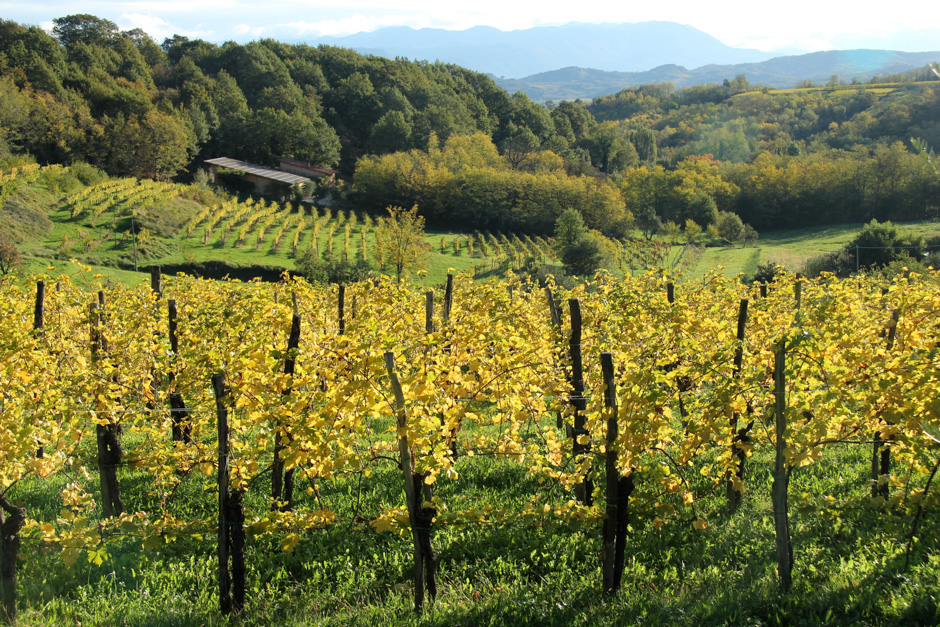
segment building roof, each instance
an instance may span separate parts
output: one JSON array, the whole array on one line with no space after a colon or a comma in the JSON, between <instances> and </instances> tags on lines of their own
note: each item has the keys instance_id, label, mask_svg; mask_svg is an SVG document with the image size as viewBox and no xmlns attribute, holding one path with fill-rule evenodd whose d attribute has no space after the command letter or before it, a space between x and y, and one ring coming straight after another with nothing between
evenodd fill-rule
<instances>
[{"instance_id":1,"label":"building roof","mask_svg":"<svg viewBox=\"0 0 940 627\"><path fill-rule=\"evenodd\" d=\"M223 157L205 160L205 163L216 165L220 167L236 170L256 176L273 180L287 184L292 185L310 181L309 178L274 169L229 158Z\"/></svg>"},{"instance_id":2,"label":"building roof","mask_svg":"<svg viewBox=\"0 0 940 627\"><path fill-rule=\"evenodd\" d=\"M319 166L315 166L309 163L300 160L289 158L282 158L278 160L282 164L287 164L300 167L327 176L339 174L337 170Z\"/></svg>"}]
</instances>

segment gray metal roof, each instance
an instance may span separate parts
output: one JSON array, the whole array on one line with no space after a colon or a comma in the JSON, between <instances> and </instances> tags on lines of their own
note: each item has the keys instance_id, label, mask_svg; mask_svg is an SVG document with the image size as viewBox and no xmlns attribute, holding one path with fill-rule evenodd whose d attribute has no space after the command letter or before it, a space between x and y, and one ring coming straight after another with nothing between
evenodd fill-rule
<instances>
[{"instance_id":1,"label":"gray metal roof","mask_svg":"<svg viewBox=\"0 0 940 627\"><path fill-rule=\"evenodd\" d=\"M241 171L245 173L265 178L292 185L310 181L310 178L293 174L279 170L268 168L262 166L224 157L205 160L204 162L222 167Z\"/></svg>"}]
</instances>

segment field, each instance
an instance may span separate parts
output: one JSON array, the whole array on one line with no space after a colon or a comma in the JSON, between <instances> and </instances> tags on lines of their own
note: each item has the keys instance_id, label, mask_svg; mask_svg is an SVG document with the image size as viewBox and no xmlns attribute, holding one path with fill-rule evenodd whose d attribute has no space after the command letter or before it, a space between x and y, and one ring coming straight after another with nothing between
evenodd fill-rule
<instances>
[{"instance_id":1,"label":"field","mask_svg":"<svg viewBox=\"0 0 940 627\"><path fill-rule=\"evenodd\" d=\"M668 277L655 274L555 290L557 325L546 293L525 281L474 283L468 275L455 276L450 304L443 289L383 281L326 289L302 283L229 283L164 277L159 296L144 285L128 289L87 272L80 282L47 276L41 326L35 322L33 285L2 284L0 358L5 383L0 414L0 494L6 510L26 509L18 564L20 625L372 625L805 624L936 625L940 620L938 485L936 329L940 298L935 280L803 282L788 274L772 285L766 298L716 274L666 290ZM220 610L217 537L221 529L231 552L232 605L239 605L239 551L244 550L246 604L238 619ZM605 595L609 536L602 521L626 510L621 588ZM415 546L426 538L436 553L437 599L427 596L416 614ZM792 563L777 548L784 518L793 544ZM889 465L872 468L873 446L888 453ZM600 353L610 352L614 375L602 378ZM751 303L741 329L740 298ZM301 329L292 350L292 315ZM209 385L222 372L228 385Z\"/></svg>"}]
</instances>

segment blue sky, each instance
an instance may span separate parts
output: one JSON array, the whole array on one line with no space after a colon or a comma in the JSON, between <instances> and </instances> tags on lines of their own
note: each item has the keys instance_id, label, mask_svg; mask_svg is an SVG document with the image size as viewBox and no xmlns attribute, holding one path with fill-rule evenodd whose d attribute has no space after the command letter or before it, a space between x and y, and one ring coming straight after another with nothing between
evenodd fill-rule
<instances>
[{"instance_id":1,"label":"blue sky","mask_svg":"<svg viewBox=\"0 0 940 627\"><path fill-rule=\"evenodd\" d=\"M114 21L123 29L141 27L158 41L174 33L221 43L227 40L244 42L264 36L283 40L312 40L325 35L338 36L395 25L459 29L482 24L508 30L573 22L637 22L651 20L673 21L694 26L730 45L771 51L794 52L855 48L877 48L913 51L940 50L940 9L934 0L896 0L888 5L891 10L865 10L863 3L836 3L829 0L793 0L779 5L748 0L673 0L666 2L623 0L607 3L591 3L591 13L577 11L578 3L558 0L523 1L485 0L457 4L439 0L348 0L344 2L285 0L262 2L251 0L114 0L0 0L0 18L51 28L51 19L77 13L88 13Z\"/></svg>"}]
</instances>

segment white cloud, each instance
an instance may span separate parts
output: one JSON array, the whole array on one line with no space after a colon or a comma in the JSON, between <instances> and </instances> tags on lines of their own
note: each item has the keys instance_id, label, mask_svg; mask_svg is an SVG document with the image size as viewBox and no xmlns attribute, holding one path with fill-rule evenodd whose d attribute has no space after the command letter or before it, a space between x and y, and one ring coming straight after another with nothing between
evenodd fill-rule
<instances>
[{"instance_id":1,"label":"white cloud","mask_svg":"<svg viewBox=\"0 0 940 627\"><path fill-rule=\"evenodd\" d=\"M246 24L239 24L232 29L235 34L244 36L245 35L257 38L261 36L267 29L266 27L262 26L252 27Z\"/></svg>"},{"instance_id":2,"label":"white cloud","mask_svg":"<svg viewBox=\"0 0 940 627\"><path fill-rule=\"evenodd\" d=\"M210 40L216 37L216 32L198 27L186 27L171 23L162 18L143 13L124 13L117 19L117 23L122 30L129 30L135 28L140 28L159 43L168 37L178 34L194 39L203 39Z\"/></svg>"},{"instance_id":3,"label":"white cloud","mask_svg":"<svg viewBox=\"0 0 940 627\"><path fill-rule=\"evenodd\" d=\"M272 29L278 30L282 29L297 36L304 36L308 35L316 37L325 36L342 36L356 33L373 31L383 27L401 25L403 21L400 16L391 15L375 16L368 16L360 14L356 14L342 19L331 19L312 22L300 20L273 26Z\"/></svg>"}]
</instances>

